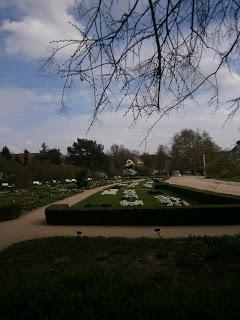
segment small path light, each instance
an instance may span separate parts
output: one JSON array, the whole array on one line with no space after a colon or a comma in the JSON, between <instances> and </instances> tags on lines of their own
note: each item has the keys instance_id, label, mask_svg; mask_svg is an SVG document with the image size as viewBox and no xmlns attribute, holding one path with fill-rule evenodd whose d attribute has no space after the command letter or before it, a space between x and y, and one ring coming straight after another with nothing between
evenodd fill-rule
<instances>
[{"instance_id":1,"label":"small path light","mask_svg":"<svg viewBox=\"0 0 240 320\"><path fill-rule=\"evenodd\" d=\"M160 228L158 227L154 229L155 233L156 231L160 239L161 237L160 232Z\"/></svg>"},{"instance_id":2,"label":"small path light","mask_svg":"<svg viewBox=\"0 0 240 320\"><path fill-rule=\"evenodd\" d=\"M80 237L82 233L81 231L77 231L76 233L78 237Z\"/></svg>"}]
</instances>

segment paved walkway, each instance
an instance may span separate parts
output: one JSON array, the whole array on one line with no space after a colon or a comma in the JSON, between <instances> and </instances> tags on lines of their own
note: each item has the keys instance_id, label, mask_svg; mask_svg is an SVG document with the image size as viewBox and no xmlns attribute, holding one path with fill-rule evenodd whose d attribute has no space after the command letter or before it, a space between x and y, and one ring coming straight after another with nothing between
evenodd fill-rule
<instances>
[{"instance_id":1,"label":"paved walkway","mask_svg":"<svg viewBox=\"0 0 240 320\"><path fill-rule=\"evenodd\" d=\"M170 177L166 182L172 184L185 186L198 189L205 190L222 193L235 195L240 196L240 182L236 182L220 180L212 179L205 179L204 177L198 176L183 176L181 177Z\"/></svg>"},{"instance_id":2,"label":"paved walkway","mask_svg":"<svg viewBox=\"0 0 240 320\"><path fill-rule=\"evenodd\" d=\"M134 227L118 226L64 226L46 225L45 220L45 210L46 206L36 209L35 209L15 220L0 222L0 251L14 243L29 239L56 236L76 236L76 232L80 230L84 236L103 236L108 237L113 236L137 238L138 237L143 237L157 238L158 236L154 230L154 226L143 227L139 226ZM223 234L233 235L240 232L240 226L232 226L169 226L161 227L161 236L165 238L170 237L186 237L190 235L194 236L215 235L225 235ZM56 203L67 203L70 205L74 204L97 192L109 187L105 186L94 189L85 191L81 193L65 199L55 202Z\"/></svg>"}]
</instances>

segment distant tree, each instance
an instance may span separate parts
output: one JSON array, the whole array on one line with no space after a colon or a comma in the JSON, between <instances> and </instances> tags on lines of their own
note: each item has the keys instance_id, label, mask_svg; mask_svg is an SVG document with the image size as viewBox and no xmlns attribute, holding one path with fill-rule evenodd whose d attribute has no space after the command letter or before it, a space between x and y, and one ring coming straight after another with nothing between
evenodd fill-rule
<instances>
[{"instance_id":1,"label":"distant tree","mask_svg":"<svg viewBox=\"0 0 240 320\"><path fill-rule=\"evenodd\" d=\"M57 165L62 163L61 154L60 149L52 148L54 149L48 149L46 153L46 159L52 163L52 164L56 164Z\"/></svg>"},{"instance_id":2,"label":"distant tree","mask_svg":"<svg viewBox=\"0 0 240 320\"><path fill-rule=\"evenodd\" d=\"M191 129L184 129L179 133L175 134L173 138L173 142L171 148L171 169L189 170L193 173L203 173L203 154L205 154L208 161L211 161L220 149L212 140L212 139L206 131L201 132L197 130L195 131Z\"/></svg>"},{"instance_id":3,"label":"distant tree","mask_svg":"<svg viewBox=\"0 0 240 320\"><path fill-rule=\"evenodd\" d=\"M97 144L97 142L92 140L84 139L77 138L77 139L76 143L75 141L72 146L67 148L68 155L67 156L67 162L78 166L88 168L92 170L102 169L103 171L108 165L108 158L104 153L104 146L101 144Z\"/></svg>"},{"instance_id":4,"label":"distant tree","mask_svg":"<svg viewBox=\"0 0 240 320\"><path fill-rule=\"evenodd\" d=\"M9 148L6 146L5 145L2 149L1 154L1 156L7 160L10 160L11 158L11 154Z\"/></svg>"},{"instance_id":5,"label":"distant tree","mask_svg":"<svg viewBox=\"0 0 240 320\"><path fill-rule=\"evenodd\" d=\"M24 151L23 164L24 166L28 165L29 161L29 152L26 148Z\"/></svg>"},{"instance_id":6,"label":"distant tree","mask_svg":"<svg viewBox=\"0 0 240 320\"><path fill-rule=\"evenodd\" d=\"M240 178L240 163L231 152L220 152L213 161L207 163L206 172L207 177L212 178L232 178L236 177Z\"/></svg>"},{"instance_id":7,"label":"distant tree","mask_svg":"<svg viewBox=\"0 0 240 320\"><path fill-rule=\"evenodd\" d=\"M154 154L150 154L146 152L144 152L140 157L143 162L144 162L144 166L148 167L151 171L155 169L156 165L156 156Z\"/></svg>"},{"instance_id":8,"label":"distant tree","mask_svg":"<svg viewBox=\"0 0 240 320\"><path fill-rule=\"evenodd\" d=\"M40 160L45 161L47 160L47 152L48 148L46 144L47 143L42 143L41 147L43 148L39 151L39 157L38 157Z\"/></svg>"},{"instance_id":9,"label":"distant tree","mask_svg":"<svg viewBox=\"0 0 240 320\"><path fill-rule=\"evenodd\" d=\"M128 159L132 159L131 152L126 148L122 145L113 144L110 149L110 155L111 155L114 167L114 168L119 169L121 170L123 166L126 162Z\"/></svg>"},{"instance_id":10,"label":"distant tree","mask_svg":"<svg viewBox=\"0 0 240 320\"><path fill-rule=\"evenodd\" d=\"M39 156L37 156L37 159L41 161L48 161L53 164L55 164L57 165L62 163L62 156L60 150L61 149L52 148L54 149L49 149L45 142L43 143L41 147L43 148L39 151Z\"/></svg>"},{"instance_id":11,"label":"distant tree","mask_svg":"<svg viewBox=\"0 0 240 320\"><path fill-rule=\"evenodd\" d=\"M17 164L22 164L22 162L19 156L20 155L16 155L14 159Z\"/></svg>"},{"instance_id":12,"label":"distant tree","mask_svg":"<svg viewBox=\"0 0 240 320\"><path fill-rule=\"evenodd\" d=\"M231 151L232 154L234 155L235 159L240 160L240 140L238 141L237 141L234 147Z\"/></svg>"},{"instance_id":13,"label":"distant tree","mask_svg":"<svg viewBox=\"0 0 240 320\"><path fill-rule=\"evenodd\" d=\"M166 147L163 145L159 145L156 155L155 162L156 160L156 168L161 172L166 171L168 165L169 159L168 151Z\"/></svg>"}]
</instances>

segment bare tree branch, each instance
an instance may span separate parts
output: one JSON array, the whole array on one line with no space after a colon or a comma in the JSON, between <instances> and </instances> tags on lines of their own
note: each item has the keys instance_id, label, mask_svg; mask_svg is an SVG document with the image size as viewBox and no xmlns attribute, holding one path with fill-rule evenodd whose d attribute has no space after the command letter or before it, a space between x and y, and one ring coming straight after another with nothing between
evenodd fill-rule
<instances>
[{"instance_id":1,"label":"bare tree branch","mask_svg":"<svg viewBox=\"0 0 240 320\"><path fill-rule=\"evenodd\" d=\"M181 106L190 99L197 102L198 97L202 91L207 90L209 95L208 102L217 110L220 105L225 104L230 108L230 118L235 115L240 106L240 93L226 99L222 99L224 89L219 86L218 76L220 71L228 68L229 72L235 72L234 66L239 58L240 26L240 3L235 0L124 0L83 0L76 3L75 10L78 15L79 25L72 24L73 28L79 33L78 39L66 39L54 40L51 44L54 50L42 63L42 70L48 73L60 76L64 81L62 96L62 109L66 108L65 97L72 84L80 79L90 85L94 99L94 110L92 124L97 117L98 113L106 108L113 107L118 108L122 107L133 115L133 124L137 121L139 117L149 117L156 113L158 117L156 123L165 115ZM212 66L206 69L205 64L208 57L212 58Z\"/></svg>"}]
</instances>

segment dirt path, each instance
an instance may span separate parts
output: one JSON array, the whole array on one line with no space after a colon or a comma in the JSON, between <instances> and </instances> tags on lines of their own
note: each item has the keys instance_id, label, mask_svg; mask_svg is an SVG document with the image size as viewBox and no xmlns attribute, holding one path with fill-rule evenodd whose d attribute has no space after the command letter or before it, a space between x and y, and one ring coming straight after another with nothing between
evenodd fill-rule
<instances>
[{"instance_id":1,"label":"dirt path","mask_svg":"<svg viewBox=\"0 0 240 320\"><path fill-rule=\"evenodd\" d=\"M142 236L154 238L158 237L154 230L154 226L147 227L143 227L93 226L62 226L46 225L45 220L45 210L46 206L36 209L35 209L15 220L0 222L0 250L5 248L14 243L29 239L53 236L74 236L78 230L82 231L82 235L87 236L104 236L108 237L112 236L131 237L142 237ZM201 236L206 235L225 235L223 234L233 235L240 232L240 226L233 225L235 226L186 226L161 227L161 237L185 237L191 235L197 235ZM67 203L71 205L95 193L104 189L109 186L105 186L94 189L85 191L81 193L65 199L55 202L56 203Z\"/></svg>"},{"instance_id":2,"label":"dirt path","mask_svg":"<svg viewBox=\"0 0 240 320\"><path fill-rule=\"evenodd\" d=\"M173 184L185 186L203 190L205 190L222 193L235 195L240 196L240 182L225 181L221 180L211 179L205 179L204 177L198 176L183 176L181 177L170 177L166 182Z\"/></svg>"}]
</instances>

